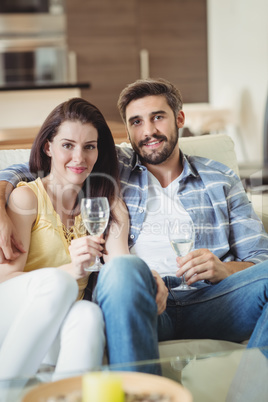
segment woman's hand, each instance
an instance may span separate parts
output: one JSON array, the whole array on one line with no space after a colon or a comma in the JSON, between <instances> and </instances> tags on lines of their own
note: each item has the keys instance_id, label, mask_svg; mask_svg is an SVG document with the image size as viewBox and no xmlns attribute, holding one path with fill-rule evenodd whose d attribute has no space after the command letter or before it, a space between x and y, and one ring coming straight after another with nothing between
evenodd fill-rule
<instances>
[{"instance_id":1,"label":"woman's hand","mask_svg":"<svg viewBox=\"0 0 268 402\"><path fill-rule=\"evenodd\" d=\"M158 315L159 315L164 312L166 308L166 304L168 296L168 290L164 282L161 277L156 271L152 270L152 273L157 285L157 290L156 301L158 309Z\"/></svg>"},{"instance_id":2,"label":"woman's hand","mask_svg":"<svg viewBox=\"0 0 268 402\"><path fill-rule=\"evenodd\" d=\"M72 261L72 270L71 274L76 278L74 279L79 279L88 275L88 271L83 270L94 264L96 256L102 257L103 253L103 245L105 242L102 236L85 236L80 238L72 240L69 249Z\"/></svg>"}]
</instances>

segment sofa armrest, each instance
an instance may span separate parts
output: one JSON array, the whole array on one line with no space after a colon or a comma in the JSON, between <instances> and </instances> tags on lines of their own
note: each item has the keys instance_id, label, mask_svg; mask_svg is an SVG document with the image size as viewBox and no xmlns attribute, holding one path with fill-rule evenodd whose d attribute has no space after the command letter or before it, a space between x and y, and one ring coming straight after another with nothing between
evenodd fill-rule
<instances>
[{"instance_id":1,"label":"sofa armrest","mask_svg":"<svg viewBox=\"0 0 268 402\"><path fill-rule=\"evenodd\" d=\"M249 199L252 203L253 208L256 213L262 221L263 225L267 233L268 231L268 193L265 192L261 193L248 192L247 194Z\"/></svg>"}]
</instances>

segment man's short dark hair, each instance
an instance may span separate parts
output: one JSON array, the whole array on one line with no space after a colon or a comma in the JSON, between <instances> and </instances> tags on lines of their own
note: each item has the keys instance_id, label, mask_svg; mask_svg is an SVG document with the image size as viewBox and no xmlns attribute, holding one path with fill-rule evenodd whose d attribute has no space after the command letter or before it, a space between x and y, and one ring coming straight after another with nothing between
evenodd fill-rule
<instances>
[{"instance_id":1,"label":"man's short dark hair","mask_svg":"<svg viewBox=\"0 0 268 402\"><path fill-rule=\"evenodd\" d=\"M119 97L117 105L123 121L126 123L126 108L131 101L139 99L148 96L160 95L165 97L169 106L172 110L176 119L178 113L182 108L183 104L182 97L180 92L175 86L165 79L160 78L158 79L150 79L138 80L133 83L128 85L121 93Z\"/></svg>"}]
</instances>

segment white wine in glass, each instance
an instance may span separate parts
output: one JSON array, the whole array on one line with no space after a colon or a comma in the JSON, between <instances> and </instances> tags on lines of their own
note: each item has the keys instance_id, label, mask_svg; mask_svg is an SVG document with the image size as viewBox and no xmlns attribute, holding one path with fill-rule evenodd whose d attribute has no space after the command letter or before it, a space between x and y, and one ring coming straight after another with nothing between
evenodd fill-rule
<instances>
[{"instance_id":1,"label":"white wine in glass","mask_svg":"<svg viewBox=\"0 0 268 402\"><path fill-rule=\"evenodd\" d=\"M177 221L169 222L168 228L168 232L169 240L173 249L177 256L184 256L190 252L193 246L194 242L195 233L194 228L192 221L188 220L186 221ZM195 287L191 287L187 284L183 274L181 284L173 289L176 290L181 290L185 291L193 289L197 289Z\"/></svg>"},{"instance_id":2,"label":"white wine in glass","mask_svg":"<svg viewBox=\"0 0 268 402\"><path fill-rule=\"evenodd\" d=\"M94 235L99 236L104 232L107 226L109 219L110 213L110 209L108 199L105 197L91 197L87 198L83 198L81 201L81 215L83 223L87 230L90 235ZM102 265L98 256L96 256L95 264L85 269L85 271L99 271Z\"/></svg>"}]
</instances>

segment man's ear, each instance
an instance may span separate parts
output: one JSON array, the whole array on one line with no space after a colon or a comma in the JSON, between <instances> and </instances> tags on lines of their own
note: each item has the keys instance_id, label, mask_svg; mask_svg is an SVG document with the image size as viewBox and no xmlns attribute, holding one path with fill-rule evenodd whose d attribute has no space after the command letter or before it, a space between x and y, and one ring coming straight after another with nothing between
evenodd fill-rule
<instances>
[{"instance_id":1,"label":"man's ear","mask_svg":"<svg viewBox=\"0 0 268 402\"><path fill-rule=\"evenodd\" d=\"M51 157L51 153L50 149L51 143L48 141L47 140L43 148L44 153L48 156Z\"/></svg>"},{"instance_id":2,"label":"man's ear","mask_svg":"<svg viewBox=\"0 0 268 402\"><path fill-rule=\"evenodd\" d=\"M182 128L184 126L185 118L184 112L181 110L180 110L177 115L177 124L178 128Z\"/></svg>"}]
</instances>

